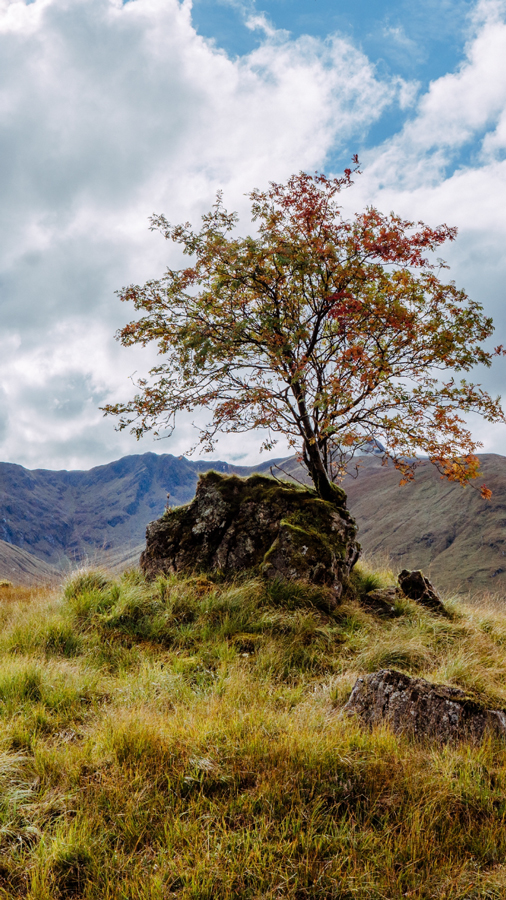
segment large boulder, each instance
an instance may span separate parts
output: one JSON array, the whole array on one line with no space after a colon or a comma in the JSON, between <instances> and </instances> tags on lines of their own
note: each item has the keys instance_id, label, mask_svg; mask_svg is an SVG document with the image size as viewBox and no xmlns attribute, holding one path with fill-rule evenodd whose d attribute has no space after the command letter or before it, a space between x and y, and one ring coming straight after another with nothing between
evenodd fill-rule
<instances>
[{"instance_id":1,"label":"large boulder","mask_svg":"<svg viewBox=\"0 0 506 900\"><path fill-rule=\"evenodd\" d=\"M357 526L346 509L319 499L313 492L258 475L246 479L210 472L200 476L194 500L185 506L167 510L161 518L148 526L146 548L141 557L140 566L148 578L164 573L204 571L218 571L229 573L248 570L269 578L280 578L284 580L302 580L331 588L336 601L340 596L352 567L358 558L360 547L356 540Z\"/></svg>"},{"instance_id":2,"label":"large boulder","mask_svg":"<svg viewBox=\"0 0 506 900\"><path fill-rule=\"evenodd\" d=\"M373 674L359 678L344 709L347 714L356 714L365 725L373 726L385 723L395 732L427 737L443 742L467 738L478 740L488 731L506 737L506 715L503 711L488 709L475 701L460 689L443 685L432 684L421 678L413 678L403 673L391 670L381 670Z\"/></svg>"}]
</instances>

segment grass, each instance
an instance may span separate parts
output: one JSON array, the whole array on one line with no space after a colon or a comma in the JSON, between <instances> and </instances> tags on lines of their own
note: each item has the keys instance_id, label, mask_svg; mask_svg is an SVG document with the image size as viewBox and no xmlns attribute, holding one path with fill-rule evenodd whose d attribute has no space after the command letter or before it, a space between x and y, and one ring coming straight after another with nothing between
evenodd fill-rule
<instances>
[{"instance_id":1,"label":"grass","mask_svg":"<svg viewBox=\"0 0 506 900\"><path fill-rule=\"evenodd\" d=\"M0 599L0 897L51 900L74 897L101 900L242 900L266 898L362 900L471 900L506 897L506 755L499 741L441 746L392 735L386 728L367 732L340 712L358 675L388 666L461 687L493 707L506 707L506 612L495 597L484 606L445 598L451 618L436 617L410 601L399 602L395 619L379 619L359 605L360 594L392 582L392 574L359 564L342 605L331 613L326 591L251 580L218 583L207 577L162 578L148 585L135 570L115 580L101 572L79 571L58 591L2 587Z\"/></svg>"}]
</instances>

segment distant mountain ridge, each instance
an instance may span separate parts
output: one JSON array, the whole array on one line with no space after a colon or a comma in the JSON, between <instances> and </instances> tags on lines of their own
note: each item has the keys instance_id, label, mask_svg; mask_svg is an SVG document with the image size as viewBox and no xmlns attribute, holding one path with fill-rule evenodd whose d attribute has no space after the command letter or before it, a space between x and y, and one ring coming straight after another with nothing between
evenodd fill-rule
<instances>
[{"instance_id":1,"label":"distant mountain ridge","mask_svg":"<svg viewBox=\"0 0 506 900\"><path fill-rule=\"evenodd\" d=\"M13 463L0 463L0 541L20 548L53 565L95 556L98 551L111 551L135 546L143 542L147 523L160 516L164 509L170 492L170 505L179 505L193 498L199 473L214 469L221 472L247 475L254 471L269 471L272 460L257 468L235 466L222 461L192 461L167 454L144 453L125 457L114 462L83 471L29 470Z\"/></svg>"},{"instance_id":2,"label":"distant mountain ridge","mask_svg":"<svg viewBox=\"0 0 506 900\"><path fill-rule=\"evenodd\" d=\"M228 474L248 475L255 471L267 473L277 464L301 480L302 472L296 460L269 460L257 467L236 466L222 461L192 461L165 454L148 453L130 456L87 471L28 470L12 463L0 463L0 576L22 581L46 580L77 561L103 562L114 570L136 562L144 542L146 525L163 513L169 491L171 506L191 500L199 473L213 469ZM506 595L506 457L490 454L480 456L483 481L494 491L491 501L483 501L478 491L441 480L435 468L426 462L417 470L415 482L399 488L400 474L391 466L383 466L379 456L372 454L361 458L358 478L347 476L344 482L350 510L359 524L359 538L366 553L390 557L395 568L422 567L441 588L455 590L484 589Z\"/></svg>"}]
</instances>

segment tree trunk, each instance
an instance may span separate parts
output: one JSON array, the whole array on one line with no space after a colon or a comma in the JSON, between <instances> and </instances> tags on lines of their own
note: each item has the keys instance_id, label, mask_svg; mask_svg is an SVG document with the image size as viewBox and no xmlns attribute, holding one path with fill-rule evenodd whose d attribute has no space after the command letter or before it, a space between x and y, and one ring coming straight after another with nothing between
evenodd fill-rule
<instances>
[{"instance_id":1,"label":"tree trunk","mask_svg":"<svg viewBox=\"0 0 506 900\"><path fill-rule=\"evenodd\" d=\"M346 509L346 502L347 500L345 491L330 480L327 472L324 466L319 449L316 443L304 440L304 460L318 495L321 499L332 503L342 509Z\"/></svg>"},{"instance_id":2,"label":"tree trunk","mask_svg":"<svg viewBox=\"0 0 506 900\"><path fill-rule=\"evenodd\" d=\"M291 389L296 400L300 416L299 425L303 439L303 458L319 498L332 503L342 510L347 512L347 498L344 490L331 482L324 464L306 406L304 391L299 381L293 380L291 384Z\"/></svg>"}]
</instances>

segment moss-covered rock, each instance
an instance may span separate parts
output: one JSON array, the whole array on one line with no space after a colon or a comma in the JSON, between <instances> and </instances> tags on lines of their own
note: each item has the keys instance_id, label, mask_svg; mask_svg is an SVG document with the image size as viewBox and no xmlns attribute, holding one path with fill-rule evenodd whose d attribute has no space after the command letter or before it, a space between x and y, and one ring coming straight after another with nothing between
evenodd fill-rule
<instances>
[{"instance_id":1,"label":"moss-covered rock","mask_svg":"<svg viewBox=\"0 0 506 900\"><path fill-rule=\"evenodd\" d=\"M188 505L166 511L163 517L147 526L147 547L141 557L141 567L149 578L158 574L187 571L256 572L266 577L287 580L301 580L330 587L336 598L340 597L343 586L359 554L359 545L356 541L356 525L346 509L321 500L311 491L279 483L273 479L258 475L246 479L210 472L200 477L194 500Z\"/></svg>"}]
</instances>

